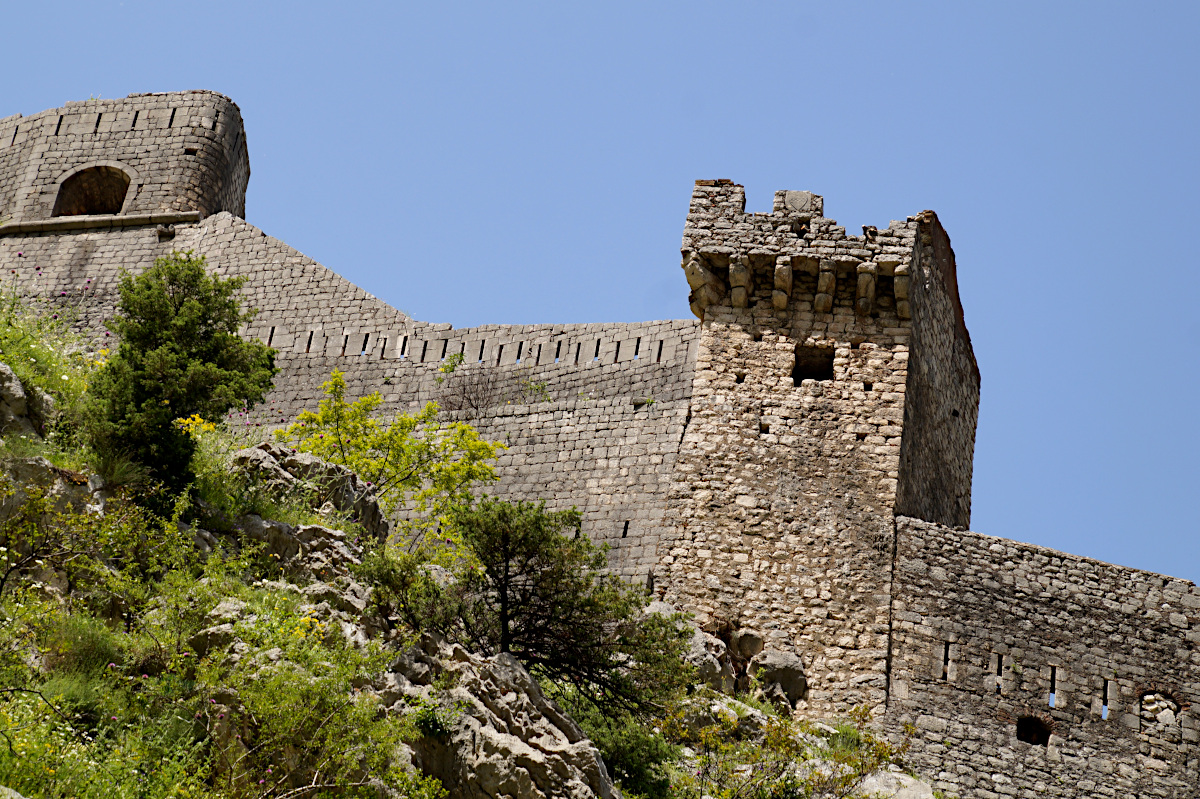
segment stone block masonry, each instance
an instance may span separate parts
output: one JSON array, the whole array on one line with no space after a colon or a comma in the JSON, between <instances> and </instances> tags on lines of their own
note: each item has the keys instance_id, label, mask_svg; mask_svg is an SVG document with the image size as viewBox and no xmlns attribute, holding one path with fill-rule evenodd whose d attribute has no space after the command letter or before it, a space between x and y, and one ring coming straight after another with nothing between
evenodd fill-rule
<instances>
[{"instance_id":1,"label":"stone block masonry","mask_svg":"<svg viewBox=\"0 0 1200 799\"><path fill-rule=\"evenodd\" d=\"M890 735L916 728L909 763L945 791L964 797L1163 797L1193 799L1200 790L1200 728L1193 705L1200 688L1200 593L1189 583L967 532L980 378L958 293L954 251L936 215L928 211L853 235L824 215L824 198L805 191L777 191L771 213L746 214L743 188L725 179L696 182L680 252L695 320L596 325L488 325L465 329L414 320L241 219L249 165L239 109L229 99L206 91L68 104L65 108L0 120L0 264L18 292L71 306L83 330L103 339L122 269L136 274L173 250L194 250L219 274L246 276L243 298L258 314L242 333L275 347L281 372L266 403L236 420L267 432L317 404L332 369L344 370L352 397L379 390L385 414L417 409L430 400L503 445L494 495L581 509L587 536L609 545L611 568L678 606L712 633L796 655L804 664L808 686L793 707L798 716L830 717L865 703Z\"/></svg>"}]
</instances>

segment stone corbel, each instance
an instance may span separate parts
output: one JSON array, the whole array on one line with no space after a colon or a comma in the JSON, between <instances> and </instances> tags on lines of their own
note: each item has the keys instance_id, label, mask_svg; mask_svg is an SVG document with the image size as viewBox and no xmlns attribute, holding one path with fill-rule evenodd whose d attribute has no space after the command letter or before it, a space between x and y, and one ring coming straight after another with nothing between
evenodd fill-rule
<instances>
[{"instance_id":1,"label":"stone corbel","mask_svg":"<svg viewBox=\"0 0 1200 799\"><path fill-rule=\"evenodd\" d=\"M910 280L908 265L897 265L894 272L894 289L896 300L896 308L898 317L902 319L911 319L911 308L909 300Z\"/></svg>"},{"instance_id":2,"label":"stone corbel","mask_svg":"<svg viewBox=\"0 0 1200 799\"><path fill-rule=\"evenodd\" d=\"M741 255L731 259L729 270L729 280L731 288L731 305L736 308L746 308L753 293L752 288L752 275L748 256Z\"/></svg>"},{"instance_id":3,"label":"stone corbel","mask_svg":"<svg viewBox=\"0 0 1200 799\"><path fill-rule=\"evenodd\" d=\"M787 310L791 295L793 282L792 267L792 256L779 256L776 260L774 275L774 288L772 296L773 307L778 311L783 312Z\"/></svg>"},{"instance_id":4,"label":"stone corbel","mask_svg":"<svg viewBox=\"0 0 1200 799\"><path fill-rule=\"evenodd\" d=\"M692 312L700 319L704 319L704 310L710 305L717 303L722 297L724 293L723 281L705 266L698 252L692 251L685 251L682 266L691 291L689 300Z\"/></svg>"},{"instance_id":5,"label":"stone corbel","mask_svg":"<svg viewBox=\"0 0 1200 799\"><path fill-rule=\"evenodd\" d=\"M836 289L836 280L835 263L828 259L821 259L819 265L817 289L813 304L813 308L816 313L827 313L831 311Z\"/></svg>"},{"instance_id":6,"label":"stone corbel","mask_svg":"<svg viewBox=\"0 0 1200 799\"><path fill-rule=\"evenodd\" d=\"M866 316L871 314L875 308L876 282L878 266L873 262L860 263L856 268L857 274L857 290L856 311L859 315Z\"/></svg>"}]
</instances>

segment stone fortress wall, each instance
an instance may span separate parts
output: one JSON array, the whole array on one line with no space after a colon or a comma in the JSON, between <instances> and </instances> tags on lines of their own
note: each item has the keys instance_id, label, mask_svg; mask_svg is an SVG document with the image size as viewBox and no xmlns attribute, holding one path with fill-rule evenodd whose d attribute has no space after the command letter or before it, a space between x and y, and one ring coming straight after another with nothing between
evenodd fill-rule
<instances>
[{"instance_id":1,"label":"stone fortress wall","mask_svg":"<svg viewBox=\"0 0 1200 799\"><path fill-rule=\"evenodd\" d=\"M1200 596L1190 583L967 532L979 378L959 300L951 241L931 211L851 236L824 214L822 197L805 192L777 192L771 213L746 214L743 188L728 181L698 181L691 200L681 253L697 320L601 325L487 325L466 330L414 320L241 219L249 168L239 111L229 99L207 91L88 102L0 122L0 265L20 292L74 306L83 327L102 337L121 269L137 272L173 250L195 250L223 275L246 275L244 298L259 314L245 332L277 348L281 372L266 403L238 421L270 429L315 404L332 369L342 369L353 395L380 390L388 413L435 400L504 445L495 494L581 508L588 536L611 544L613 569L651 588L733 642L750 629L768 650L792 651L803 660L810 686L796 713L820 717L868 703L888 730L916 726L911 762L942 790L973 797L1096 796L1194 797L1200 784L1200 729L1190 703L1200 689ZM456 352L464 363L450 376L439 370Z\"/></svg>"}]
</instances>

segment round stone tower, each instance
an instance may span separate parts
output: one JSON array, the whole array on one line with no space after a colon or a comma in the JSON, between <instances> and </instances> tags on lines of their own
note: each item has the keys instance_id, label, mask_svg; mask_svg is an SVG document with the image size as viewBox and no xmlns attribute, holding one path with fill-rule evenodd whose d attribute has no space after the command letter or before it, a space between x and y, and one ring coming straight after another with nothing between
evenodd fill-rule
<instances>
[{"instance_id":1,"label":"round stone tower","mask_svg":"<svg viewBox=\"0 0 1200 799\"><path fill-rule=\"evenodd\" d=\"M224 210L243 218L245 211L245 195L250 169L243 125L238 106L225 96L207 90L176 93L135 94L123 99L74 102L27 117L16 115L0 120L0 222L33 222L58 217L144 215L198 212L201 218Z\"/></svg>"}]
</instances>

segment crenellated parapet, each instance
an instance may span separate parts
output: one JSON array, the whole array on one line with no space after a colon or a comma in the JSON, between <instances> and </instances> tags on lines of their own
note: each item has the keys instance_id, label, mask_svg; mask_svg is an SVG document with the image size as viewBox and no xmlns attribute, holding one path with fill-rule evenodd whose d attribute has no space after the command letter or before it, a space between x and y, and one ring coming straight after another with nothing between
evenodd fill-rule
<instances>
[{"instance_id":1,"label":"crenellated parapet","mask_svg":"<svg viewBox=\"0 0 1200 799\"><path fill-rule=\"evenodd\" d=\"M745 213L744 188L727 180L696 181L684 232L682 250L684 271L691 289L690 302L693 313L703 321L708 306L726 304L734 308L748 308L758 293L781 318L787 315L793 299L806 301L814 313L831 313L839 285L853 285L855 311L862 317L892 310L899 319L911 319L910 276L918 220L893 221L885 230L865 225L861 236L850 235L832 219L825 218L823 197L806 191L777 191L771 213ZM812 286L795 280L801 274L816 279Z\"/></svg>"}]
</instances>

